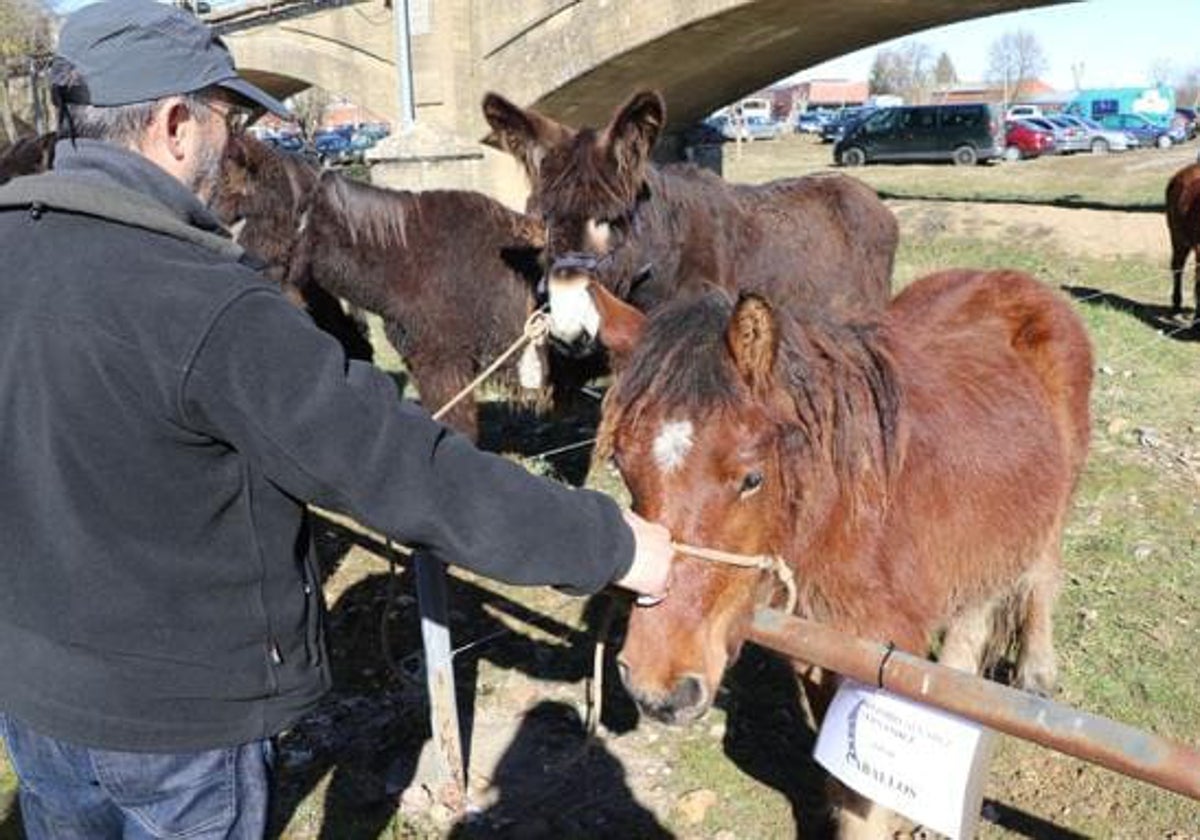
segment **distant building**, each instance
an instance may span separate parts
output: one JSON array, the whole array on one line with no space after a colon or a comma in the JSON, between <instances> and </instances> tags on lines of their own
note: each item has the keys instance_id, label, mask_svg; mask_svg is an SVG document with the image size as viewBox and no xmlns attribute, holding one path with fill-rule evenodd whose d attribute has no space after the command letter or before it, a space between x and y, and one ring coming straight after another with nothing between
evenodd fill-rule
<instances>
[{"instance_id":1,"label":"distant building","mask_svg":"<svg viewBox=\"0 0 1200 840\"><path fill-rule=\"evenodd\" d=\"M868 99L869 89L867 81L853 81L841 79L828 79L805 81L783 89L790 97L790 111L794 113L817 109L837 109L845 107L862 105Z\"/></svg>"},{"instance_id":2,"label":"distant building","mask_svg":"<svg viewBox=\"0 0 1200 840\"><path fill-rule=\"evenodd\" d=\"M1004 104L1006 92L1003 87L984 82L967 82L934 89L931 93L930 100L932 104L948 104L972 102L984 102L998 104ZM1037 104L1050 111L1060 110L1069 97L1039 80L1032 80L1021 84L1019 96L1013 96L1013 91L1008 91L1008 104Z\"/></svg>"},{"instance_id":3,"label":"distant building","mask_svg":"<svg viewBox=\"0 0 1200 840\"><path fill-rule=\"evenodd\" d=\"M324 110L320 123L320 128L330 128L348 126L357 126L365 124L375 124L390 125L389 121L375 114L364 107L348 101L340 101L329 104Z\"/></svg>"}]
</instances>

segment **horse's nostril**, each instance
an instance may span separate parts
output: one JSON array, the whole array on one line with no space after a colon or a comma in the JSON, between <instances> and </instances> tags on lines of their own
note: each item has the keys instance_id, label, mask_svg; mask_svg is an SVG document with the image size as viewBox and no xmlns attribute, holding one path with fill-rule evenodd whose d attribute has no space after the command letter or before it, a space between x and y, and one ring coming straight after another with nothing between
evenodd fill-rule
<instances>
[{"instance_id":1,"label":"horse's nostril","mask_svg":"<svg viewBox=\"0 0 1200 840\"><path fill-rule=\"evenodd\" d=\"M618 674L622 684L628 690L630 686L630 682L631 674L629 666L624 662L618 659L617 664Z\"/></svg>"},{"instance_id":2,"label":"horse's nostril","mask_svg":"<svg viewBox=\"0 0 1200 840\"><path fill-rule=\"evenodd\" d=\"M706 690L702 679L696 675L685 675L677 681L669 701L671 707L679 711L696 709L703 706L706 701Z\"/></svg>"}]
</instances>

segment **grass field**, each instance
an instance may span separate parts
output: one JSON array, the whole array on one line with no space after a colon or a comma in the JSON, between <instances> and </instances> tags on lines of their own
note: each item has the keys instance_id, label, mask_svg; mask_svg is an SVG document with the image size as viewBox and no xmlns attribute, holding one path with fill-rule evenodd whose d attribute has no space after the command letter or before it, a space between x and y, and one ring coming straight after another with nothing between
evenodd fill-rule
<instances>
[{"instance_id":1,"label":"grass field","mask_svg":"<svg viewBox=\"0 0 1200 840\"><path fill-rule=\"evenodd\" d=\"M476 803L498 820L452 827L449 815L410 802L398 810L396 778L407 781L423 738L419 698L379 662L380 564L366 547L331 525L328 533L341 539L328 588L340 688L321 716L292 737L294 759L283 768L289 791L279 816L284 839L466 836L769 838L793 836L812 769L805 754L810 736L796 731L797 717L778 690L764 699L758 686L781 680L777 662L752 654L731 675L717 708L697 728L670 730L638 723L615 696L610 728L617 733L603 754L567 773L568 788L554 795L555 743L572 743L578 732L569 710L579 703L590 650L580 641L591 620L581 603L551 592L514 589L455 574L455 637L480 643L457 661L475 713L474 760L484 778ZM1066 574L1055 628L1063 675L1059 701L1200 747L1200 692L1196 653L1200 645L1200 336L1169 317L1167 256L1088 257L1065 252L1055 239L960 235L918 213L903 215L897 285L940 267L1021 267L1074 298L1096 347L1098 371L1093 397L1093 451L1070 517L1065 548ZM988 781L983 838L1200 838L1200 804L1025 743L1003 738ZM1175 150L1049 159L966 169L943 166L873 166L853 171L888 196L963 201L1020 201L1156 213L1168 175L1195 156L1195 144ZM724 173L732 180L755 181L828 169L829 148L801 137L728 149ZM532 720L543 735L518 767L549 789L533 792L505 769ZM20 837L13 815L14 778L0 755L0 840ZM598 470L589 481L620 494L610 473ZM400 361L377 340L382 365L398 370ZM608 822L591 822L574 812L581 803ZM524 460L535 471L557 473L545 460ZM571 455L564 463L578 470L586 461ZM337 729L348 742L320 740ZM416 644L411 626L403 644Z\"/></svg>"}]
</instances>

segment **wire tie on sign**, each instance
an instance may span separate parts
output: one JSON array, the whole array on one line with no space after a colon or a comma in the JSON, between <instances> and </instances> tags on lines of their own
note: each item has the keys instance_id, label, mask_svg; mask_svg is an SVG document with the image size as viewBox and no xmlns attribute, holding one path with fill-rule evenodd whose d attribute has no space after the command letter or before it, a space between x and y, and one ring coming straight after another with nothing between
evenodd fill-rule
<instances>
[{"instance_id":1,"label":"wire tie on sign","mask_svg":"<svg viewBox=\"0 0 1200 840\"><path fill-rule=\"evenodd\" d=\"M894 642L890 641L885 646L884 654L880 661L877 676L877 688L884 689L884 672L889 659L896 648Z\"/></svg>"}]
</instances>

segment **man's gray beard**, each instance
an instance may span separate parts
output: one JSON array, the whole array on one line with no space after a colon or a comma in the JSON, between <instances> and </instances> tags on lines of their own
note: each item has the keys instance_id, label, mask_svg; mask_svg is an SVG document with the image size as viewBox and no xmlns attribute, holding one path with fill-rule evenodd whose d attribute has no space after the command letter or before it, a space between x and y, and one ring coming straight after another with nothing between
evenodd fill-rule
<instances>
[{"instance_id":1,"label":"man's gray beard","mask_svg":"<svg viewBox=\"0 0 1200 840\"><path fill-rule=\"evenodd\" d=\"M189 189L207 206L211 206L216 195L224 149L215 145L205 145L196 161L195 169L190 180Z\"/></svg>"}]
</instances>

